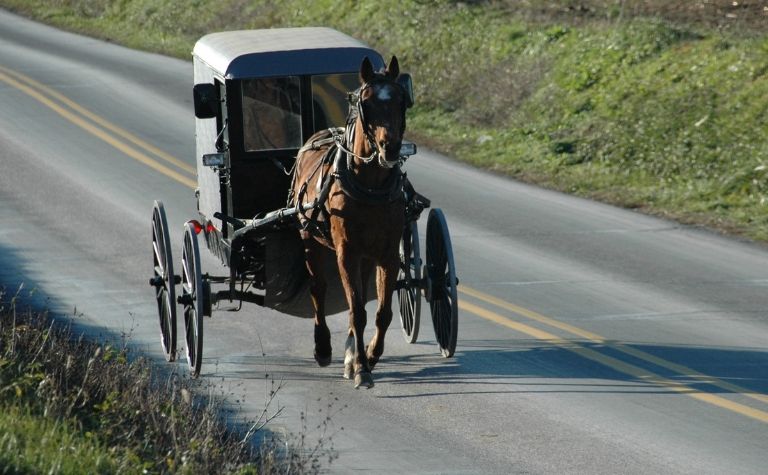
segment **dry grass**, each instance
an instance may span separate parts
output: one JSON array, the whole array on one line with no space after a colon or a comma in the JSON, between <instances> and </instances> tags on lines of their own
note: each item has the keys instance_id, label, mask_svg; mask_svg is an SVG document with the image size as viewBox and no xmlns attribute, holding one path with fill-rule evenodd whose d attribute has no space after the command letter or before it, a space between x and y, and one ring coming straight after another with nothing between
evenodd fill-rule
<instances>
[{"instance_id":1,"label":"dry grass","mask_svg":"<svg viewBox=\"0 0 768 475\"><path fill-rule=\"evenodd\" d=\"M335 457L329 437L322 437L312 445L304 433L285 441L263 433L263 427L278 410L269 411L270 398L260 420L247 422L252 429L241 434L230 429L221 418L227 395L210 384L192 380L176 373L161 375L148 360L132 354L125 340L120 344L95 343L72 333L70 326L50 319L46 314L31 311L19 312L16 297L0 301L0 409L22 415L30 421L17 424L0 419L0 473L85 472L93 470L104 473L317 473ZM73 453L89 454L80 460L62 460L60 447L49 450L38 441L53 437L66 441ZM279 390L279 384L273 383L272 396ZM253 444L254 437L262 439L260 444ZM40 433L27 433L35 426ZM65 467L74 462L74 472Z\"/></svg>"}]
</instances>

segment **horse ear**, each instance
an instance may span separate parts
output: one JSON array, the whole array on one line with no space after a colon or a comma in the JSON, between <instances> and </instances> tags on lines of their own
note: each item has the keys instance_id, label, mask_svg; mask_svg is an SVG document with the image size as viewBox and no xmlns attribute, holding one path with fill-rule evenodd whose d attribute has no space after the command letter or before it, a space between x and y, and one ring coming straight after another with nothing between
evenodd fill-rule
<instances>
[{"instance_id":1,"label":"horse ear","mask_svg":"<svg viewBox=\"0 0 768 475\"><path fill-rule=\"evenodd\" d=\"M374 78L374 73L373 66L371 62L367 56L363 60L361 65L360 74L360 80L362 84L370 83Z\"/></svg>"},{"instance_id":2,"label":"horse ear","mask_svg":"<svg viewBox=\"0 0 768 475\"><path fill-rule=\"evenodd\" d=\"M396 56L393 55L387 69L387 73L388 77L392 80L396 80L400 74L399 63Z\"/></svg>"}]
</instances>

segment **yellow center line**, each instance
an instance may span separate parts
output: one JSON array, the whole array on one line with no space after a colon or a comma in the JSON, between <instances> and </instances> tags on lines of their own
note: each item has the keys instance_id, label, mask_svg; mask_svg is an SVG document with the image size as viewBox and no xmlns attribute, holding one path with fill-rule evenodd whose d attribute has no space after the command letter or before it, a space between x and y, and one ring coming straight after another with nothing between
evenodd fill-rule
<instances>
[{"instance_id":1,"label":"yellow center line","mask_svg":"<svg viewBox=\"0 0 768 475\"><path fill-rule=\"evenodd\" d=\"M597 343L605 343L606 339L598 335L560 321L542 315L538 313L476 290L462 284L457 287L460 292L525 317L565 331Z\"/></svg>"},{"instance_id":2,"label":"yellow center line","mask_svg":"<svg viewBox=\"0 0 768 475\"><path fill-rule=\"evenodd\" d=\"M196 181L162 164L127 144L117 139L105 131L87 121L63 107L33 88L6 73L8 69L0 67L0 80L28 95L69 121L129 156L176 181L192 188L196 188ZM86 115L92 116L94 121L101 124L106 128L113 127L119 129L105 120L77 106ZM128 139L134 143L143 141L134 136L135 140ZM150 149L156 149L151 145L144 143ZM173 162L183 163L174 157ZM125 135L132 136L129 132L123 131ZM192 169L188 165L184 164L187 169Z\"/></svg>"},{"instance_id":3,"label":"yellow center line","mask_svg":"<svg viewBox=\"0 0 768 475\"><path fill-rule=\"evenodd\" d=\"M547 332L510 319L499 314L465 301L459 299L459 308L472 313L482 318L572 352L584 358L591 360L642 381L665 387L671 390L693 398L740 414L768 424L768 412L753 408L710 393L700 392L684 384L669 379L634 365L600 353L575 342L566 340Z\"/></svg>"},{"instance_id":4,"label":"yellow center line","mask_svg":"<svg viewBox=\"0 0 768 475\"><path fill-rule=\"evenodd\" d=\"M766 403L768 403L768 395L762 394L702 373L680 364L674 363L621 343L612 342L604 337L543 315L466 286L461 284L457 289L464 294L527 318L567 332L595 343L602 344L615 350L675 372L681 375L695 379L707 384Z\"/></svg>"}]
</instances>

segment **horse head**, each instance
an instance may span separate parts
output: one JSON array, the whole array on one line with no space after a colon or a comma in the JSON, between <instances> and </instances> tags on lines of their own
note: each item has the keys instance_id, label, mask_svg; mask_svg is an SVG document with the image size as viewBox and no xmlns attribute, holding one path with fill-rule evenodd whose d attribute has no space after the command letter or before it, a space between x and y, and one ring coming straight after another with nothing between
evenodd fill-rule
<instances>
[{"instance_id":1,"label":"horse head","mask_svg":"<svg viewBox=\"0 0 768 475\"><path fill-rule=\"evenodd\" d=\"M406 90L396 81L400 74L398 60L394 55L387 68L379 72L375 72L372 64L367 57L363 60L359 75L361 86L353 95L356 99L356 114L353 114L355 137L352 144L354 153L360 157L369 161L375 159L382 168L393 168L400 161L400 150L406 125L405 116L407 105Z\"/></svg>"}]
</instances>

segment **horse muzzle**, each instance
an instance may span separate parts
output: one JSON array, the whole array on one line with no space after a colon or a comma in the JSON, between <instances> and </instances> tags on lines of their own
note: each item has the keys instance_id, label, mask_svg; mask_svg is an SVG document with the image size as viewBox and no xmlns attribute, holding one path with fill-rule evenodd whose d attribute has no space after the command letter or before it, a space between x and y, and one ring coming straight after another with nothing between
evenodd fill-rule
<instances>
[{"instance_id":1,"label":"horse muzzle","mask_svg":"<svg viewBox=\"0 0 768 475\"><path fill-rule=\"evenodd\" d=\"M400 153L400 142L396 143L397 144L389 143L381 144L377 151L378 159L378 163L384 168L392 168L398 164L401 160Z\"/></svg>"}]
</instances>

